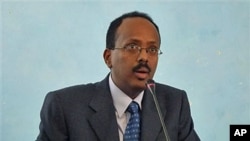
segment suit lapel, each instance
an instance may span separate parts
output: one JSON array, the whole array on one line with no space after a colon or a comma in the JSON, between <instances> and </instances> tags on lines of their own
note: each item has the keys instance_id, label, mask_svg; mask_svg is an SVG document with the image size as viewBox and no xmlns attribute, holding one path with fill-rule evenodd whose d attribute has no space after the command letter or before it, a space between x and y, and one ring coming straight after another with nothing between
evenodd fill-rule
<instances>
[{"instance_id":1,"label":"suit lapel","mask_svg":"<svg viewBox=\"0 0 250 141\"><path fill-rule=\"evenodd\" d=\"M109 141L114 140L119 141L118 125L116 120L115 111L108 83L108 77L105 78L107 79L105 79L98 84L97 83L96 89L93 90L93 94L95 94L89 106L96 112L89 118L89 122L93 128L100 141ZM141 140L144 141L155 141L159 135L162 131L162 127L159 118L152 95L150 94L148 90L145 90L145 92L142 103L142 119L141 136ZM165 104L160 102L159 93L158 94L156 91L162 113L165 118L166 112L166 108L163 109L163 108Z\"/></svg>"},{"instance_id":2,"label":"suit lapel","mask_svg":"<svg viewBox=\"0 0 250 141\"><path fill-rule=\"evenodd\" d=\"M157 138L160 132L162 132L162 127L160 121L153 98L149 91L147 90L145 90L144 99L143 97L142 106L142 126L141 133L142 131L141 138L144 141L155 141ZM159 101L160 107L161 107L163 116L165 117L166 113L166 110L163 110L162 106L163 104ZM158 99L159 100L159 96Z\"/></svg>"},{"instance_id":3,"label":"suit lapel","mask_svg":"<svg viewBox=\"0 0 250 141\"><path fill-rule=\"evenodd\" d=\"M95 111L95 113L91 118L90 116L89 121L100 141L104 141L119 140L118 126L117 123L115 115L115 110L109 88L108 83L108 77L106 77L106 79L99 84L97 85L96 90L93 90L94 93L95 91L95 96L92 101L91 101L89 106Z\"/></svg>"}]
</instances>

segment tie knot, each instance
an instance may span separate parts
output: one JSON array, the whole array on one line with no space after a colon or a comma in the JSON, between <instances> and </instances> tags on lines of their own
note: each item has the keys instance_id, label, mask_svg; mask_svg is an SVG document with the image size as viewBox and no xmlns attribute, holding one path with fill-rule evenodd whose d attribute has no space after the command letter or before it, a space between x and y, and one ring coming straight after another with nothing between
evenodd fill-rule
<instances>
[{"instance_id":1,"label":"tie knot","mask_svg":"<svg viewBox=\"0 0 250 141\"><path fill-rule=\"evenodd\" d=\"M133 101L129 104L129 105L127 109L127 111L131 113L131 114L138 113L139 109L139 106L137 102Z\"/></svg>"}]
</instances>

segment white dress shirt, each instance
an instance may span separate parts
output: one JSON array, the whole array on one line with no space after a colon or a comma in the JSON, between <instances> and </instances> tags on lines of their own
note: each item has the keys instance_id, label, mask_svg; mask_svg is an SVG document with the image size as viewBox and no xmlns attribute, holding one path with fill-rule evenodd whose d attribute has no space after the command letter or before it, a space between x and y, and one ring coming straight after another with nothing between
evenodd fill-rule
<instances>
[{"instance_id":1,"label":"white dress shirt","mask_svg":"<svg viewBox=\"0 0 250 141\"><path fill-rule=\"evenodd\" d=\"M121 90L115 85L110 74L109 79L109 84L111 93L113 100L114 106L116 110L116 119L117 119L119 135L120 141L123 141L123 135L125 131L127 123L128 123L130 117L130 113L128 112L126 112L126 110L129 104L133 101L137 102L139 104L140 110L141 108L141 104L144 93L144 91L143 91L134 99L132 99L128 96Z\"/></svg>"}]
</instances>

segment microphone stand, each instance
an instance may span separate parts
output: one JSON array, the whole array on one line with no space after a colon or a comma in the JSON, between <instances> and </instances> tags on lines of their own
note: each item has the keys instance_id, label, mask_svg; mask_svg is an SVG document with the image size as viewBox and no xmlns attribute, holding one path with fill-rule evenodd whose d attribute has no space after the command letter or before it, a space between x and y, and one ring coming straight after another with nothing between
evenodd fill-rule
<instances>
[{"instance_id":1,"label":"microphone stand","mask_svg":"<svg viewBox=\"0 0 250 141\"><path fill-rule=\"evenodd\" d=\"M160 108L159 103L155 95L156 95L155 90L155 85L154 81L150 79L146 84L146 85L150 92L153 98L154 102L155 103L158 115L163 129L164 135L166 139L166 141L170 141L170 138L169 138L165 123L164 122L162 113Z\"/></svg>"}]
</instances>

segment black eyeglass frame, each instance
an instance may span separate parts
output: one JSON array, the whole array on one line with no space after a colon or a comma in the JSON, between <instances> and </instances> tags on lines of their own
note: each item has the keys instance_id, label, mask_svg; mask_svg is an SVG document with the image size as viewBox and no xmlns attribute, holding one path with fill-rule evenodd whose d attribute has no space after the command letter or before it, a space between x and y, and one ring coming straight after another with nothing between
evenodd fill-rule
<instances>
[{"instance_id":1,"label":"black eyeglass frame","mask_svg":"<svg viewBox=\"0 0 250 141\"><path fill-rule=\"evenodd\" d=\"M133 47L129 45L123 47L117 48L119 47L110 49L112 50L119 49L124 49L125 51L129 51L130 49L130 51L134 50L135 51L136 49L139 55L144 48L146 50L146 54L147 53L151 55L154 56L158 55L158 56L164 53L159 49L161 48L153 47L143 48L139 46L133 46L135 48L131 48ZM151 52L150 50L151 48Z\"/></svg>"}]
</instances>

